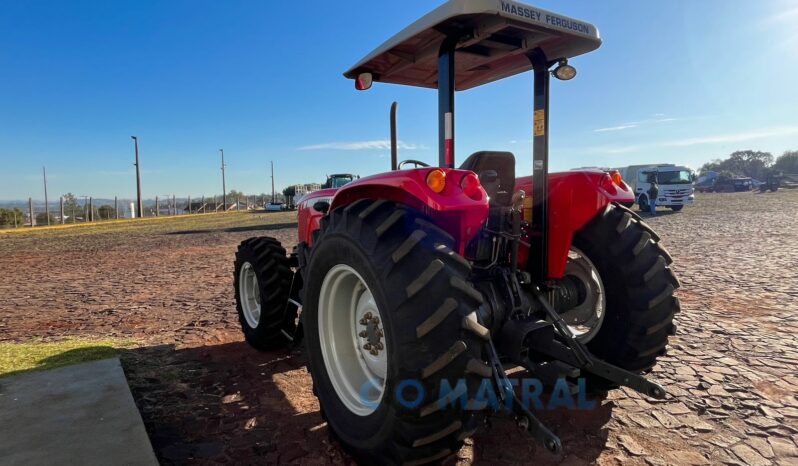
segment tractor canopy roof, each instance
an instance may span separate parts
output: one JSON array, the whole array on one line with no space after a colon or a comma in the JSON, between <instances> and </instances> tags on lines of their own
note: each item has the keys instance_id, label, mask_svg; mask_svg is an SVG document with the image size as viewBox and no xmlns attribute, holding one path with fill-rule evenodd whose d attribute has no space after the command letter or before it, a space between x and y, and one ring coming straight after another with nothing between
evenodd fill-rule
<instances>
[{"instance_id":1,"label":"tractor canopy roof","mask_svg":"<svg viewBox=\"0 0 798 466\"><path fill-rule=\"evenodd\" d=\"M371 72L374 81L423 87L436 88L438 77L438 53L445 39L457 38L455 81L457 90L464 90L530 70L532 65L526 54L539 47L551 61L572 57L595 50L602 44L597 28L591 24L527 5L507 0L450 0L400 32L368 55L345 73L345 77L355 79L360 73Z\"/></svg>"}]
</instances>

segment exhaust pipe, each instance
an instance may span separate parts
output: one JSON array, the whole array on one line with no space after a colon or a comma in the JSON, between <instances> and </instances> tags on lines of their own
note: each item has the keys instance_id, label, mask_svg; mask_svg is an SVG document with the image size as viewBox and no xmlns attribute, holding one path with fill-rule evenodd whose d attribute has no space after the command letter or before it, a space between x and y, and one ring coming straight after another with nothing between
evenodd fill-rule
<instances>
[{"instance_id":1,"label":"exhaust pipe","mask_svg":"<svg viewBox=\"0 0 798 466\"><path fill-rule=\"evenodd\" d=\"M397 120L396 122L398 103L394 101L391 106L390 115L390 130L391 152L391 170L393 171L397 170L398 166L397 134Z\"/></svg>"}]
</instances>

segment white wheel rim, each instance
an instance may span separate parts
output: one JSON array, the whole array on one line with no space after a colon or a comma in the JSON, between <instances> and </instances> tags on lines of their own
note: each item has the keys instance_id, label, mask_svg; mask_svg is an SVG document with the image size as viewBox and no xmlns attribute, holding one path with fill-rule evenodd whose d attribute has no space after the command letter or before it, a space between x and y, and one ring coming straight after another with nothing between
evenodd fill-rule
<instances>
[{"instance_id":1,"label":"white wheel rim","mask_svg":"<svg viewBox=\"0 0 798 466\"><path fill-rule=\"evenodd\" d=\"M257 328L261 314L261 295L257 275L253 266L249 262L245 262L241 267L239 275L239 288L240 300L244 317L248 325L253 329Z\"/></svg>"},{"instance_id":2,"label":"white wheel rim","mask_svg":"<svg viewBox=\"0 0 798 466\"><path fill-rule=\"evenodd\" d=\"M330 268L323 280L319 297L318 318L320 344L325 366L331 382L340 401L353 413L360 416L365 416L374 412L382 399L385 390L387 374L387 343L384 333L383 320L372 293L361 276L351 266L340 264Z\"/></svg>"},{"instance_id":3,"label":"white wheel rim","mask_svg":"<svg viewBox=\"0 0 798 466\"><path fill-rule=\"evenodd\" d=\"M602 280L596 267L584 253L573 246L569 252L565 275L575 277L585 286L586 296L583 302L561 314L571 331L581 342L586 343L596 336L602 325L606 312L606 296Z\"/></svg>"}]
</instances>

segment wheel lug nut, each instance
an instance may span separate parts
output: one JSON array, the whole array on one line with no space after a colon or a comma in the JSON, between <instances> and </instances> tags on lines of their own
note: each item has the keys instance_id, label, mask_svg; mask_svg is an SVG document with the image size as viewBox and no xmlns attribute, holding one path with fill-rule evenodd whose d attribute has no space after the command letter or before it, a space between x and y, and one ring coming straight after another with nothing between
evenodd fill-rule
<instances>
[{"instance_id":1,"label":"wheel lug nut","mask_svg":"<svg viewBox=\"0 0 798 466\"><path fill-rule=\"evenodd\" d=\"M372 345L370 343L366 343L363 347L363 349L368 350L372 350Z\"/></svg>"},{"instance_id":2,"label":"wheel lug nut","mask_svg":"<svg viewBox=\"0 0 798 466\"><path fill-rule=\"evenodd\" d=\"M384 349L384 345L380 342L377 342L375 346L376 346L377 350L382 350Z\"/></svg>"},{"instance_id":3,"label":"wheel lug nut","mask_svg":"<svg viewBox=\"0 0 798 466\"><path fill-rule=\"evenodd\" d=\"M378 316L374 316L372 320L372 321L375 325L378 324L379 324L380 320Z\"/></svg>"},{"instance_id":4,"label":"wheel lug nut","mask_svg":"<svg viewBox=\"0 0 798 466\"><path fill-rule=\"evenodd\" d=\"M373 348L370 352L371 355L376 356L379 354L378 350L374 349Z\"/></svg>"},{"instance_id":5,"label":"wheel lug nut","mask_svg":"<svg viewBox=\"0 0 798 466\"><path fill-rule=\"evenodd\" d=\"M368 320L372 319L372 314L371 312L367 312L364 316L364 318Z\"/></svg>"}]
</instances>

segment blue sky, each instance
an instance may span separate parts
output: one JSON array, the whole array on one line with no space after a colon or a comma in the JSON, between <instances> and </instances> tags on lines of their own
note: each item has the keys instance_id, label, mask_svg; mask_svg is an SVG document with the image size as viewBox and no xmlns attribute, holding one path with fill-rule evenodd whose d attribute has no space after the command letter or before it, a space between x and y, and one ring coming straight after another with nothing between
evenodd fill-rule
<instances>
[{"instance_id":1,"label":"blue sky","mask_svg":"<svg viewBox=\"0 0 798 466\"><path fill-rule=\"evenodd\" d=\"M375 2L102 1L3 1L0 17L0 199L43 198L40 177L42 165L47 165L51 196L70 192L98 197L135 196L132 134L140 138L145 197L175 193L180 196L221 193L218 149L224 147L228 165L228 187L251 193L269 191L268 161L275 160L277 188L300 182L322 181L327 173L350 172L368 175L388 169L388 109L392 100L399 100L400 157L437 161L436 93L432 90L376 84L370 92L357 93L341 73L380 43L439 4L414 0ZM551 123L551 165L554 171L582 166L613 166L654 162L682 163L695 167L739 149L767 150L777 155L798 145L798 4L789 1L677 0L666 2L535 1L535 5L597 24L605 44L596 52L571 60L580 73L574 81L553 83ZM457 94L457 160L478 149L510 150L516 154L519 171L531 171L532 90L530 73Z\"/></svg>"}]
</instances>

